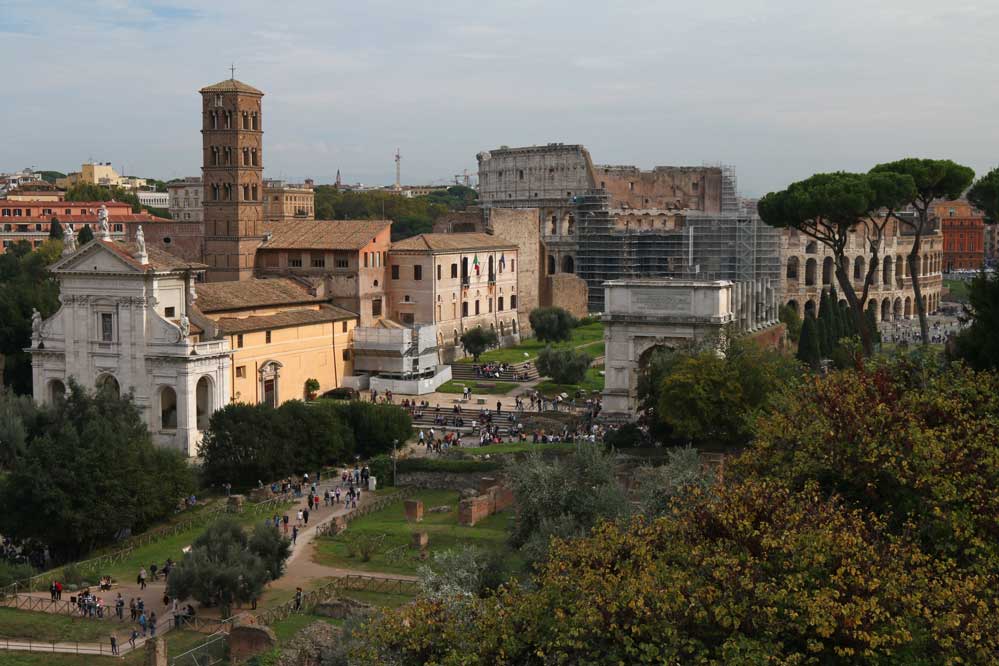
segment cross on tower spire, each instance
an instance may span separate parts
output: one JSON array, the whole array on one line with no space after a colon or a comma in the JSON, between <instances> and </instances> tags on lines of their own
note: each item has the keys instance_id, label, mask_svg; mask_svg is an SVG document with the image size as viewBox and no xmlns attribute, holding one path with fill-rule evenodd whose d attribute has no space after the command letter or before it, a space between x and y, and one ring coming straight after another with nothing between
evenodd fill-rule
<instances>
[{"instance_id":1,"label":"cross on tower spire","mask_svg":"<svg viewBox=\"0 0 999 666\"><path fill-rule=\"evenodd\" d=\"M234 80L234 76L235 68L234 63L232 63L230 68L231 72L231 80Z\"/></svg>"}]
</instances>

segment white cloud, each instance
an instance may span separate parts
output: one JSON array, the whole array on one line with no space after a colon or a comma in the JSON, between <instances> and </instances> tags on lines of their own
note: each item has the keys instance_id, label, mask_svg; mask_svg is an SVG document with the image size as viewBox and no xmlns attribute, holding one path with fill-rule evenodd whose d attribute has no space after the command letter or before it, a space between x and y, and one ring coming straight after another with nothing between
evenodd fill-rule
<instances>
[{"instance_id":1,"label":"white cloud","mask_svg":"<svg viewBox=\"0 0 999 666\"><path fill-rule=\"evenodd\" d=\"M197 174L200 156L198 87L226 78L233 61L239 78L265 90L265 157L268 174L331 179L339 167L349 181L392 182L394 148L401 147L406 181L431 181L475 168L475 152L497 146L565 141L585 143L599 162L654 164L735 163L746 192L759 193L826 168L859 168L905 154L944 154L982 170L997 161L999 94L998 5L980 0L845 0L831 5L793 0L688 2L635 0L615 5L588 0L405 3L400 0L275 3L264 0L181 1L106 0L99 2L5 0L0 19L0 56L31 74L17 77L18 95L0 107L2 127L31 127L31 132L6 131L0 170L28 165L67 170L89 157L127 164L134 172L162 176Z\"/></svg>"}]
</instances>

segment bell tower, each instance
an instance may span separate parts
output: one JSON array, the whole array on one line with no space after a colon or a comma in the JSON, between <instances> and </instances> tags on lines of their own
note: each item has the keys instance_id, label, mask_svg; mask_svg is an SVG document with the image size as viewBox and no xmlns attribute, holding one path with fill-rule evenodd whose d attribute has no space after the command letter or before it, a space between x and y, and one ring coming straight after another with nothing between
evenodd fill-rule
<instances>
[{"instance_id":1,"label":"bell tower","mask_svg":"<svg viewBox=\"0 0 999 666\"><path fill-rule=\"evenodd\" d=\"M253 275L256 251L263 239L262 132L261 103L263 92L232 78L199 90L203 104L203 165L202 170L205 241L204 246L204 261L208 265L207 280L213 282L250 279Z\"/></svg>"}]
</instances>

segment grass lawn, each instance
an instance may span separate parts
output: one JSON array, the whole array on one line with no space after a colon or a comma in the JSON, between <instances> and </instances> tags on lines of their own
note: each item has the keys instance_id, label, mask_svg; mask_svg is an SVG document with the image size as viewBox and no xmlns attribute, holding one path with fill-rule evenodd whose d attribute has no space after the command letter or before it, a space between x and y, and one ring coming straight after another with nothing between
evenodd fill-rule
<instances>
[{"instance_id":1,"label":"grass lawn","mask_svg":"<svg viewBox=\"0 0 999 666\"><path fill-rule=\"evenodd\" d=\"M300 630L318 621L324 622L338 626L343 625L343 620L333 618L319 615L300 613L289 615L289 616L270 625L280 643L286 642L295 636Z\"/></svg>"},{"instance_id":2,"label":"grass lawn","mask_svg":"<svg viewBox=\"0 0 999 666\"><path fill-rule=\"evenodd\" d=\"M473 394L486 394L491 395L506 394L520 384L509 382L498 382L460 381L452 380L443 384L437 388L437 392L446 393L459 394L463 393L465 386L469 386Z\"/></svg>"},{"instance_id":3,"label":"grass lawn","mask_svg":"<svg viewBox=\"0 0 999 666\"><path fill-rule=\"evenodd\" d=\"M9 608L0 608L0 637L13 639L18 638L50 642L68 641L75 642L106 642L111 630L129 626L123 623L92 620L50 613L21 610ZM0 652L0 664L4 663Z\"/></svg>"},{"instance_id":4,"label":"grass lawn","mask_svg":"<svg viewBox=\"0 0 999 666\"><path fill-rule=\"evenodd\" d=\"M968 300L970 281L958 280L953 280L943 279L943 286L949 290L949 294L945 301L954 301L965 304Z\"/></svg>"},{"instance_id":5,"label":"grass lawn","mask_svg":"<svg viewBox=\"0 0 999 666\"><path fill-rule=\"evenodd\" d=\"M510 510L491 516L473 527L460 526L457 521L459 495L456 491L438 490L424 490L413 497L424 502L424 519L419 525L406 522L403 505L393 505L352 522L349 529L336 536L323 538L317 541L316 560L324 565L359 570L414 575L420 563L416 551L410 548L413 532L424 531L428 533L430 553L463 545L472 545L491 550L500 550L509 554L513 565L520 566L519 556L509 550L506 542L508 522L514 519L514 512ZM349 540L356 539L359 535L368 536L383 535L381 544L369 561L364 562L359 555L351 556L348 547ZM445 504L451 509L447 512L433 513L431 509ZM352 590L347 596L355 596Z\"/></svg>"},{"instance_id":6,"label":"grass lawn","mask_svg":"<svg viewBox=\"0 0 999 666\"><path fill-rule=\"evenodd\" d=\"M479 447L462 448L461 452L472 456L502 455L522 453L536 450L543 453L569 453L575 450L577 444L569 443L535 444L528 442L523 443L501 444L495 444Z\"/></svg>"},{"instance_id":7,"label":"grass lawn","mask_svg":"<svg viewBox=\"0 0 999 666\"><path fill-rule=\"evenodd\" d=\"M536 385L535 389L545 396L550 397L564 392L568 394L570 398L574 397L577 390L582 390L587 392L602 391L604 387L604 377L600 374L603 370L603 367L591 367L587 371L583 381L578 384L559 384L549 380L543 381Z\"/></svg>"},{"instance_id":8,"label":"grass lawn","mask_svg":"<svg viewBox=\"0 0 999 666\"><path fill-rule=\"evenodd\" d=\"M351 590L345 592L342 596L375 606L387 608L395 608L401 606L414 600L414 596L396 593L358 590Z\"/></svg>"},{"instance_id":9,"label":"grass lawn","mask_svg":"<svg viewBox=\"0 0 999 666\"><path fill-rule=\"evenodd\" d=\"M138 649L122 657L49 653L34 653L11 651L0 651L0 665L5 666L90 666L106 664L108 666L140 666L145 664L145 649ZM209 636L193 631L171 631L165 634L170 658L179 655L204 642ZM107 642L106 634L103 641Z\"/></svg>"},{"instance_id":10,"label":"grass lawn","mask_svg":"<svg viewBox=\"0 0 999 666\"><path fill-rule=\"evenodd\" d=\"M94 578L90 583L95 583L98 576L110 574L118 581L134 580L141 566L149 567L153 562L161 567L169 556L177 563L182 557L182 549L191 544L212 523L205 523L137 549L128 555L125 559L102 570L86 574ZM241 514L236 517L242 525L249 525L256 522L262 522L265 517L263 514ZM289 502L281 507L275 507L274 512L281 513L285 507L295 506L295 502Z\"/></svg>"},{"instance_id":11,"label":"grass lawn","mask_svg":"<svg viewBox=\"0 0 999 666\"><path fill-rule=\"evenodd\" d=\"M493 362L518 363L536 358L539 352L545 348L546 344L534 338L530 338L517 345L505 348L490 350L481 355L478 362L483 363ZM572 348L599 342L601 342L600 353L593 356L602 355L603 327L602 322L594 322L573 329L572 338L568 341L554 344L552 348L561 349ZM458 361L464 363L473 363L472 359L468 358Z\"/></svg>"}]
</instances>

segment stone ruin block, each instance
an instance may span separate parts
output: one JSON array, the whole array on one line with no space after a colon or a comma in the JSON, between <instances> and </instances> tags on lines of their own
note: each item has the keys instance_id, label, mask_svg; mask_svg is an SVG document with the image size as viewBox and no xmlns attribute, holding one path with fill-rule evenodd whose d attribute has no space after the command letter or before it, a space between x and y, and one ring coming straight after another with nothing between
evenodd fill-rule
<instances>
[{"instance_id":1,"label":"stone ruin block","mask_svg":"<svg viewBox=\"0 0 999 666\"><path fill-rule=\"evenodd\" d=\"M427 548L429 543L429 536L427 532L423 531L424 532L414 532L412 535L412 542L411 544L414 549L422 550Z\"/></svg>"},{"instance_id":2,"label":"stone ruin block","mask_svg":"<svg viewBox=\"0 0 999 666\"><path fill-rule=\"evenodd\" d=\"M256 655L273 649L277 644L276 636L271 628L256 623L256 618L249 616L244 619L240 619L231 630L229 635L228 644L230 658L233 664L240 664Z\"/></svg>"},{"instance_id":3,"label":"stone ruin block","mask_svg":"<svg viewBox=\"0 0 999 666\"><path fill-rule=\"evenodd\" d=\"M491 488L499 484L496 479L492 477L482 477L479 479L478 490L478 494L484 494Z\"/></svg>"},{"instance_id":4,"label":"stone ruin block","mask_svg":"<svg viewBox=\"0 0 999 666\"><path fill-rule=\"evenodd\" d=\"M422 522L424 510L423 502L420 500L405 500L405 513L407 521L412 522Z\"/></svg>"}]
</instances>

